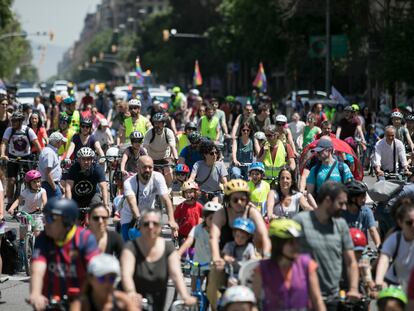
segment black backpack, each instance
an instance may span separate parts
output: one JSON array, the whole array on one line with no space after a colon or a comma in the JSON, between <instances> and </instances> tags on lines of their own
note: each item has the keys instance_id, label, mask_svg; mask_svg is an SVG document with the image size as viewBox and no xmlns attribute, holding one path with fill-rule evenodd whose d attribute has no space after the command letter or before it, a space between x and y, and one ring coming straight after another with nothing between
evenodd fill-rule
<instances>
[{"instance_id":1,"label":"black backpack","mask_svg":"<svg viewBox=\"0 0 414 311\"><path fill-rule=\"evenodd\" d=\"M2 273L5 274L12 275L18 272L19 257L18 254L18 247L16 244L16 233L12 230L5 232L2 238L0 251L3 263L2 268Z\"/></svg>"}]
</instances>

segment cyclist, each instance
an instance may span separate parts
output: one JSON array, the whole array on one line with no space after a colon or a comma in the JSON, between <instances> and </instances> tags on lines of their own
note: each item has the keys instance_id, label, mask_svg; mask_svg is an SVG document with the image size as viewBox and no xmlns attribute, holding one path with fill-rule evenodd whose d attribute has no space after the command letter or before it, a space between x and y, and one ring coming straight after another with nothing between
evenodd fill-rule
<instances>
[{"instance_id":1,"label":"cyclist","mask_svg":"<svg viewBox=\"0 0 414 311\"><path fill-rule=\"evenodd\" d=\"M287 117L284 115L280 114L275 117L276 133L277 133L280 140L285 144L290 146L295 154L297 154L295 146L295 142L293 141L293 137L291 132L288 126L287 125Z\"/></svg>"},{"instance_id":2,"label":"cyclist","mask_svg":"<svg viewBox=\"0 0 414 311\"><path fill-rule=\"evenodd\" d=\"M69 126L70 118L67 114L63 113L61 113L59 117L59 128L58 130L67 140L65 144L59 147L58 151L59 157L60 155L62 159L66 159L66 154L70 146L73 136L76 133L72 130L70 130Z\"/></svg>"},{"instance_id":3,"label":"cyclist","mask_svg":"<svg viewBox=\"0 0 414 311\"><path fill-rule=\"evenodd\" d=\"M209 103L206 107L206 114L200 118L198 125L199 130L201 135L204 137L208 138L215 143L219 142L221 130L219 118L215 116L215 109L213 105Z\"/></svg>"},{"instance_id":4,"label":"cyclist","mask_svg":"<svg viewBox=\"0 0 414 311\"><path fill-rule=\"evenodd\" d=\"M302 150L303 132L304 128L306 124L300 118L300 116L298 112L294 112L291 118L291 122L287 124L292 134L292 137L295 143L296 150Z\"/></svg>"},{"instance_id":5,"label":"cyclist","mask_svg":"<svg viewBox=\"0 0 414 311\"><path fill-rule=\"evenodd\" d=\"M197 131L196 131L189 134L188 137L190 144L189 146L184 147L179 156L178 163L183 164L185 164L192 170L194 164L198 161L202 160L202 155L200 154L199 147L202 139L201 134Z\"/></svg>"},{"instance_id":6,"label":"cyclist","mask_svg":"<svg viewBox=\"0 0 414 311\"><path fill-rule=\"evenodd\" d=\"M414 145L409 132L407 128L402 124L404 120L404 118L403 114L399 111L393 111L391 115L391 122L395 129L395 138L401 141L404 145L406 149L406 152L411 151L409 152L414 151Z\"/></svg>"},{"instance_id":7,"label":"cyclist","mask_svg":"<svg viewBox=\"0 0 414 311\"><path fill-rule=\"evenodd\" d=\"M187 146L190 145L190 140L189 142L188 136L193 132L197 131L197 124L194 122L188 122L185 126L185 132L177 135L178 147L178 154L180 154L183 149Z\"/></svg>"},{"instance_id":8,"label":"cyclist","mask_svg":"<svg viewBox=\"0 0 414 311\"><path fill-rule=\"evenodd\" d=\"M32 158L32 152L31 143L39 150L42 149L39 143L36 135L32 129L24 125L23 126L24 115L20 112L14 112L11 118L11 127L7 128L4 134L0 148L0 159L4 160L20 158L24 160L28 160ZM7 162L7 198L10 205L13 200L14 188L19 168L19 164L14 162ZM24 169L28 170L28 165L24 165ZM6 155L6 147L7 151L8 155Z\"/></svg>"},{"instance_id":9,"label":"cyclist","mask_svg":"<svg viewBox=\"0 0 414 311\"><path fill-rule=\"evenodd\" d=\"M167 186L170 186L173 180L173 172L171 167L178 157L176 146L176 138L172 130L165 127L165 122L167 121L167 117L163 113L158 113L153 116L152 121L154 127L146 132L143 145L148 152L148 154L154 161L154 166L158 165L163 167L161 171L164 175Z\"/></svg>"},{"instance_id":10,"label":"cyclist","mask_svg":"<svg viewBox=\"0 0 414 311\"><path fill-rule=\"evenodd\" d=\"M256 299L251 289L245 286L232 286L225 291L220 304L221 307L220 310L227 311L256 311L260 310L256 307Z\"/></svg>"},{"instance_id":11,"label":"cyclist","mask_svg":"<svg viewBox=\"0 0 414 311\"><path fill-rule=\"evenodd\" d=\"M254 111L252 105L249 103L248 103L244 106L243 111L243 113L238 115L234 122L231 135L233 139L234 139L239 136L240 136L240 126L245 123L249 121L250 118L254 115Z\"/></svg>"},{"instance_id":12,"label":"cyclist","mask_svg":"<svg viewBox=\"0 0 414 311\"><path fill-rule=\"evenodd\" d=\"M397 311L412 310L413 305L411 300L407 305L407 297L404 291L400 287L391 286L380 291L378 295L377 302L378 311ZM407 310L405 307L407 306Z\"/></svg>"},{"instance_id":13,"label":"cyclist","mask_svg":"<svg viewBox=\"0 0 414 311\"><path fill-rule=\"evenodd\" d=\"M3 175L1 171L0 172L0 249L1 247L1 242L5 233L6 225L6 221L4 215L4 192L2 180ZM3 266L2 258L0 252L0 283L7 280L9 278L1 278L1 273ZM1 290L0 292L0 300L1 298Z\"/></svg>"},{"instance_id":14,"label":"cyclist","mask_svg":"<svg viewBox=\"0 0 414 311\"><path fill-rule=\"evenodd\" d=\"M265 174L265 169L263 163L259 162L255 162L250 165L248 169L249 179L248 185L250 190L250 200L257 208L263 216L266 215L266 202L268 194L270 190L270 185L263 181Z\"/></svg>"},{"instance_id":15,"label":"cyclist","mask_svg":"<svg viewBox=\"0 0 414 311\"><path fill-rule=\"evenodd\" d=\"M188 166L185 164L177 164L175 170L175 179L171 186L171 190L177 192L175 191L180 191L182 186L185 181L187 181L190 174L190 170Z\"/></svg>"},{"instance_id":16,"label":"cyclist","mask_svg":"<svg viewBox=\"0 0 414 311\"><path fill-rule=\"evenodd\" d=\"M313 114L310 114L307 118L307 123L304 128L302 133L303 137L303 141L302 148L303 149L309 144L315 140L317 135L321 134L321 129L315 125L315 118Z\"/></svg>"},{"instance_id":17,"label":"cyclist","mask_svg":"<svg viewBox=\"0 0 414 311\"><path fill-rule=\"evenodd\" d=\"M121 172L124 177L128 176L129 173L137 173L137 161L140 156L147 155L146 149L142 147L142 143L144 136L139 131L135 131L130 134L130 138L131 146L126 148L122 156L120 167Z\"/></svg>"},{"instance_id":18,"label":"cyclist","mask_svg":"<svg viewBox=\"0 0 414 311\"><path fill-rule=\"evenodd\" d=\"M357 180L353 180L345 184L347 188L348 200L347 209L342 212L342 217L347 221L349 228L355 228L359 229L364 232L365 235L368 236L368 230L377 249L381 245L381 240L378 231L376 222L373 213L371 209L365 205L367 193L368 189L365 183Z\"/></svg>"},{"instance_id":19,"label":"cyclist","mask_svg":"<svg viewBox=\"0 0 414 311\"><path fill-rule=\"evenodd\" d=\"M336 132L336 137L342 140L349 138L353 139L356 135L361 138L362 146L366 146L366 144L360 120L355 114L355 109L351 106L346 106L344 109L344 117L338 124Z\"/></svg>"},{"instance_id":20,"label":"cyclist","mask_svg":"<svg viewBox=\"0 0 414 311\"><path fill-rule=\"evenodd\" d=\"M328 136L331 138L336 138L335 134L332 133L332 125L331 121L327 120L326 120L321 123L321 133L316 135L315 138L315 139L319 139L323 136Z\"/></svg>"},{"instance_id":21,"label":"cyclist","mask_svg":"<svg viewBox=\"0 0 414 311\"><path fill-rule=\"evenodd\" d=\"M77 154L78 160L69 170L65 187L65 194L66 198L75 200L80 207L87 207L92 204L101 203L109 210L109 196L105 174L101 167L96 163L94 161L95 157L95 153L90 147L82 147ZM98 190L98 189L100 189L100 194Z\"/></svg>"},{"instance_id":22,"label":"cyclist","mask_svg":"<svg viewBox=\"0 0 414 311\"><path fill-rule=\"evenodd\" d=\"M147 118L140 114L141 112L141 102L137 99L131 99L128 103L130 116L125 118L123 123L123 127L119 130L120 143L127 143L132 132L139 131L143 135L152 127L151 122Z\"/></svg>"},{"instance_id":23,"label":"cyclist","mask_svg":"<svg viewBox=\"0 0 414 311\"><path fill-rule=\"evenodd\" d=\"M50 299L56 296L63 298L71 288L80 288L86 275L86 266L94 256L99 254L98 246L95 238L89 230L76 226L75 224L78 217L78 208L76 202L66 199L52 199L46 205L44 209L45 221L45 229L36 239L32 260L32 269L31 274L29 303L32 304L35 310L44 310Z\"/></svg>"},{"instance_id":24,"label":"cyclist","mask_svg":"<svg viewBox=\"0 0 414 311\"><path fill-rule=\"evenodd\" d=\"M108 148L112 146L114 144L114 140L111 132L109 128L109 124L107 120L104 118L102 119L101 119L99 124L97 128L95 130L92 135L94 137L95 141L99 142L102 149L106 152Z\"/></svg>"},{"instance_id":25,"label":"cyclist","mask_svg":"<svg viewBox=\"0 0 414 311\"><path fill-rule=\"evenodd\" d=\"M69 128L72 132L77 133L79 133L80 129L81 114L80 113L76 108L76 101L74 97L70 96L68 96L62 101L65 105L65 113L69 116L70 120L70 124Z\"/></svg>"},{"instance_id":26,"label":"cyclist","mask_svg":"<svg viewBox=\"0 0 414 311\"><path fill-rule=\"evenodd\" d=\"M272 123L271 121L270 114L270 109L269 105L265 103L261 103L258 107L257 114L251 117L249 121L250 121L254 133L261 131L263 131L264 128Z\"/></svg>"},{"instance_id":27,"label":"cyclist","mask_svg":"<svg viewBox=\"0 0 414 311\"><path fill-rule=\"evenodd\" d=\"M256 155L260 149L256 141L254 140L252 127L250 123L246 123L241 126L241 136L233 140L232 153L232 165L230 170L232 178L237 179L248 179L248 166L253 163Z\"/></svg>"}]
</instances>

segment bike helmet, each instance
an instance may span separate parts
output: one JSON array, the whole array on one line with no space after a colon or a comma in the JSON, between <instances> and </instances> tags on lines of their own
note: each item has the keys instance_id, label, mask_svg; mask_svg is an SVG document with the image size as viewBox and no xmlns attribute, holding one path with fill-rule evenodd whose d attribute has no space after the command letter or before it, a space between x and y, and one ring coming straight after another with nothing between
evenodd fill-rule
<instances>
[{"instance_id":1,"label":"bike helmet","mask_svg":"<svg viewBox=\"0 0 414 311\"><path fill-rule=\"evenodd\" d=\"M128 102L128 106L131 107L141 107L141 101L137 99L132 99Z\"/></svg>"},{"instance_id":2,"label":"bike helmet","mask_svg":"<svg viewBox=\"0 0 414 311\"><path fill-rule=\"evenodd\" d=\"M358 196L362 194L365 194L368 190L368 189L365 183L361 181L355 180L353 180L345 184L348 194L353 197L354 196Z\"/></svg>"},{"instance_id":3,"label":"bike helmet","mask_svg":"<svg viewBox=\"0 0 414 311\"><path fill-rule=\"evenodd\" d=\"M193 131L195 132L189 133L187 137L191 145L192 144L196 144L200 142L202 136L201 135L198 131Z\"/></svg>"},{"instance_id":4,"label":"bike helmet","mask_svg":"<svg viewBox=\"0 0 414 311\"><path fill-rule=\"evenodd\" d=\"M241 302L245 302L253 304L256 304L256 299L254 294L251 289L245 286L237 285L238 286L233 286L228 288L224 293L222 297L221 304L222 307L224 308L233 303Z\"/></svg>"},{"instance_id":5,"label":"bike helmet","mask_svg":"<svg viewBox=\"0 0 414 311\"><path fill-rule=\"evenodd\" d=\"M261 162L255 162L251 164L248 169L248 173L249 173L254 170L261 171L259 172L265 173L265 168L263 163Z\"/></svg>"},{"instance_id":6,"label":"bike helmet","mask_svg":"<svg viewBox=\"0 0 414 311\"><path fill-rule=\"evenodd\" d=\"M396 118L403 119L403 114L399 111L394 111L393 113L392 111L391 118Z\"/></svg>"},{"instance_id":7,"label":"bike helmet","mask_svg":"<svg viewBox=\"0 0 414 311\"><path fill-rule=\"evenodd\" d=\"M408 121L414 121L414 115L412 114L411 114L407 116L406 119Z\"/></svg>"},{"instance_id":8,"label":"bike helmet","mask_svg":"<svg viewBox=\"0 0 414 311\"><path fill-rule=\"evenodd\" d=\"M354 250L359 251L360 251L364 250L367 244L367 240L366 236L362 230L355 228L350 228L349 230L354 246Z\"/></svg>"},{"instance_id":9,"label":"bike helmet","mask_svg":"<svg viewBox=\"0 0 414 311\"><path fill-rule=\"evenodd\" d=\"M189 129L193 130L197 130L197 124L194 122L188 122L185 126L185 130L191 130Z\"/></svg>"},{"instance_id":10,"label":"bike helmet","mask_svg":"<svg viewBox=\"0 0 414 311\"><path fill-rule=\"evenodd\" d=\"M282 239L288 239L297 238L301 236L302 232L302 228L300 224L295 221L291 219L276 219L271 221L269 228L269 236L272 237L276 237Z\"/></svg>"},{"instance_id":11,"label":"bike helmet","mask_svg":"<svg viewBox=\"0 0 414 311\"><path fill-rule=\"evenodd\" d=\"M232 229L236 229L241 230L248 233L248 234L252 234L255 232L256 228L255 224L254 223L251 219L247 218L237 217L234 221L233 220Z\"/></svg>"},{"instance_id":12,"label":"bike helmet","mask_svg":"<svg viewBox=\"0 0 414 311\"><path fill-rule=\"evenodd\" d=\"M288 121L286 116L281 114L280 114L276 116L275 120L276 122L280 122L287 123L287 121Z\"/></svg>"},{"instance_id":13,"label":"bike helmet","mask_svg":"<svg viewBox=\"0 0 414 311\"><path fill-rule=\"evenodd\" d=\"M73 200L67 199L66 198L62 199L57 199L55 198L48 201L44 208L44 215L57 215L62 216L63 222L66 226L70 227L75 224L78 218L79 212L77 203Z\"/></svg>"},{"instance_id":14,"label":"bike helmet","mask_svg":"<svg viewBox=\"0 0 414 311\"><path fill-rule=\"evenodd\" d=\"M204 206L202 210L204 212L215 212L221 209L222 207L223 206L219 203L211 201L208 201Z\"/></svg>"},{"instance_id":15,"label":"bike helmet","mask_svg":"<svg viewBox=\"0 0 414 311\"><path fill-rule=\"evenodd\" d=\"M68 97L66 97L63 101L64 104L71 104L76 103L76 101L74 97L70 96Z\"/></svg>"},{"instance_id":16,"label":"bike helmet","mask_svg":"<svg viewBox=\"0 0 414 311\"><path fill-rule=\"evenodd\" d=\"M24 113L22 113L18 111L17 111L13 113L11 117L11 119L12 121L17 120L23 121L25 118L23 114Z\"/></svg>"},{"instance_id":17,"label":"bike helmet","mask_svg":"<svg viewBox=\"0 0 414 311\"><path fill-rule=\"evenodd\" d=\"M152 122L166 122L167 120L166 116L162 113L156 113L152 118Z\"/></svg>"},{"instance_id":18,"label":"bike helmet","mask_svg":"<svg viewBox=\"0 0 414 311\"><path fill-rule=\"evenodd\" d=\"M407 303L408 302L407 297L403 290L399 287L393 286L392 286L383 289L379 292L377 300L379 301L382 299L394 299L398 300L404 304L405 306Z\"/></svg>"},{"instance_id":19,"label":"bike helmet","mask_svg":"<svg viewBox=\"0 0 414 311\"><path fill-rule=\"evenodd\" d=\"M185 164L177 164L175 171L177 173L186 173L186 174L190 173L190 171L189 167Z\"/></svg>"},{"instance_id":20,"label":"bike helmet","mask_svg":"<svg viewBox=\"0 0 414 311\"><path fill-rule=\"evenodd\" d=\"M229 181L224 185L224 194L227 195L227 196L237 192L246 192L248 195L250 191L247 182L241 179L234 179Z\"/></svg>"},{"instance_id":21,"label":"bike helmet","mask_svg":"<svg viewBox=\"0 0 414 311\"><path fill-rule=\"evenodd\" d=\"M83 117L80 121L80 124L81 126L84 125L91 127L92 127L92 120L88 118L83 119Z\"/></svg>"},{"instance_id":22,"label":"bike helmet","mask_svg":"<svg viewBox=\"0 0 414 311\"><path fill-rule=\"evenodd\" d=\"M176 86L174 88L173 86L172 92L176 94L180 92L181 92L181 91L180 87Z\"/></svg>"},{"instance_id":23,"label":"bike helmet","mask_svg":"<svg viewBox=\"0 0 414 311\"><path fill-rule=\"evenodd\" d=\"M64 121L69 122L71 118L70 117L70 116L65 113L61 113L59 118L60 122Z\"/></svg>"},{"instance_id":24,"label":"bike helmet","mask_svg":"<svg viewBox=\"0 0 414 311\"><path fill-rule=\"evenodd\" d=\"M354 112L354 108L351 106L346 106L344 109L344 111L347 111Z\"/></svg>"},{"instance_id":25,"label":"bike helmet","mask_svg":"<svg viewBox=\"0 0 414 311\"><path fill-rule=\"evenodd\" d=\"M183 183L181 187L181 191L195 190L199 190L199 187L197 183L192 181L187 181L183 182Z\"/></svg>"},{"instance_id":26,"label":"bike helmet","mask_svg":"<svg viewBox=\"0 0 414 311\"><path fill-rule=\"evenodd\" d=\"M358 104L352 104L351 107L352 107L355 112L356 110L356 112L360 110L360 108Z\"/></svg>"},{"instance_id":27,"label":"bike helmet","mask_svg":"<svg viewBox=\"0 0 414 311\"><path fill-rule=\"evenodd\" d=\"M24 181L28 183L34 180L41 178L41 173L39 171L35 170L29 170L25 175Z\"/></svg>"},{"instance_id":28,"label":"bike helmet","mask_svg":"<svg viewBox=\"0 0 414 311\"><path fill-rule=\"evenodd\" d=\"M141 141L143 140L143 136L141 132L137 131L133 131L130 135L130 140L141 140Z\"/></svg>"},{"instance_id":29,"label":"bike helmet","mask_svg":"<svg viewBox=\"0 0 414 311\"><path fill-rule=\"evenodd\" d=\"M235 97L233 96L229 95L225 97L225 101L229 103L231 103L235 101Z\"/></svg>"},{"instance_id":30,"label":"bike helmet","mask_svg":"<svg viewBox=\"0 0 414 311\"><path fill-rule=\"evenodd\" d=\"M91 158L95 157L95 153L91 148L87 147L82 147L77 153L77 157L80 158L93 157Z\"/></svg>"},{"instance_id":31,"label":"bike helmet","mask_svg":"<svg viewBox=\"0 0 414 311\"><path fill-rule=\"evenodd\" d=\"M266 140L266 137L264 132L257 132L254 134L254 138L256 138L258 140Z\"/></svg>"}]
</instances>

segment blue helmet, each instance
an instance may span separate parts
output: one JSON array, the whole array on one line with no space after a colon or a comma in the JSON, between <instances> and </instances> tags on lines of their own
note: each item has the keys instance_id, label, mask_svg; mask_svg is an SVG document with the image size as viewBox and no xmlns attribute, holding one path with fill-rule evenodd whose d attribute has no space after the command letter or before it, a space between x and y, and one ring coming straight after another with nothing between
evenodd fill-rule
<instances>
[{"instance_id":1,"label":"blue helmet","mask_svg":"<svg viewBox=\"0 0 414 311\"><path fill-rule=\"evenodd\" d=\"M254 223L251 219L247 218L237 217L233 222L233 226L232 224L233 229L236 229L244 231L250 234L252 234L255 232L256 228L255 224Z\"/></svg>"},{"instance_id":2,"label":"blue helmet","mask_svg":"<svg viewBox=\"0 0 414 311\"><path fill-rule=\"evenodd\" d=\"M76 102L75 98L71 96L68 97L63 100L63 102L66 104L72 104Z\"/></svg>"},{"instance_id":3,"label":"blue helmet","mask_svg":"<svg viewBox=\"0 0 414 311\"><path fill-rule=\"evenodd\" d=\"M190 171L189 167L185 164L177 164L175 169L176 173L184 173L189 174L190 172Z\"/></svg>"},{"instance_id":4,"label":"blue helmet","mask_svg":"<svg viewBox=\"0 0 414 311\"><path fill-rule=\"evenodd\" d=\"M253 163L249 166L248 171L249 173L254 170L257 170L263 173L265 173L265 168L263 163L261 162L255 162Z\"/></svg>"},{"instance_id":5,"label":"blue helmet","mask_svg":"<svg viewBox=\"0 0 414 311\"><path fill-rule=\"evenodd\" d=\"M62 216L64 224L69 227L75 224L77 220L79 215L79 211L77 203L73 200L67 199L52 199L47 202L44 208L44 215L49 214Z\"/></svg>"}]
</instances>

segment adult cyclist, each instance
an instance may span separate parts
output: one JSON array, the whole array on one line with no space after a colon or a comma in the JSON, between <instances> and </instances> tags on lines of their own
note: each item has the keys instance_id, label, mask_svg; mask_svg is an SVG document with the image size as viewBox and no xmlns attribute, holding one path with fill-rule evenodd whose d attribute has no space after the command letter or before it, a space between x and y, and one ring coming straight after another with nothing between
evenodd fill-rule
<instances>
[{"instance_id":1,"label":"adult cyclist","mask_svg":"<svg viewBox=\"0 0 414 311\"><path fill-rule=\"evenodd\" d=\"M183 148L179 155L178 163L182 164L186 164L190 169L191 170L196 162L202 160L203 158L201 153L200 152L200 146L202 138L200 133L198 131L194 131L196 132L193 132L188 135L188 139L190 143L191 144Z\"/></svg>"}]
</instances>

